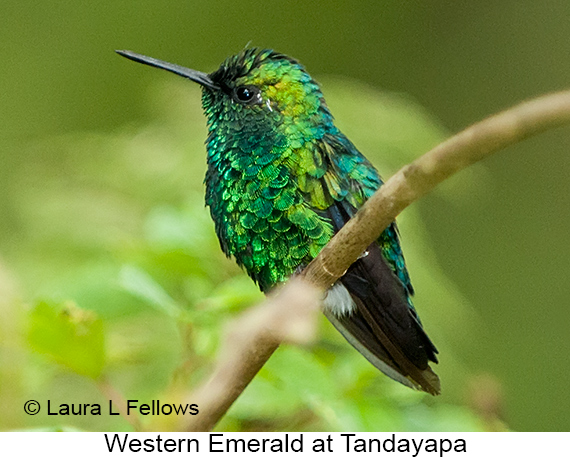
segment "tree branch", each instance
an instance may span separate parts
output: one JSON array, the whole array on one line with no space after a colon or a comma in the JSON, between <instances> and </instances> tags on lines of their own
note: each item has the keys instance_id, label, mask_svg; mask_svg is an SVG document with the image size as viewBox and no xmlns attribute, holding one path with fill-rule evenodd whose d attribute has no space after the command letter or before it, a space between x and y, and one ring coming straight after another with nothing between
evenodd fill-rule
<instances>
[{"instance_id":1,"label":"tree branch","mask_svg":"<svg viewBox=\"0 0 570 457\"><path fill-rule=\"evenodd\" d=\"M477 123L460 132L401 169L387 181L362 207L358 212L334 237L304 271L306 278L312 283L321 287L332 285L393 220L409 205L429 192L448 177L498 151L538 133L570 122L570 90L540 97L520 104Z\"/></svg>"},{"instance_id":2,"label":"tree branch","mask_svg":"<svg viewBox=\"0 0 570 457\"><path fill-rule=\"evenodd\" d=\"M301 277L290 281L278 292L261 305L247 312L227 338L226 347L210 379L191 397L191 401L199 405L200 413L183 423L183 429L190 431L208 431L214 427L284 339L303 341L314 331L303 316L314 314L324 291L338 280L349 267L396 217L401 211L455 173L501 149L541 132L570 122L570 90L544 96L518 105L475 124L442 143L396 173L365 203L355 216L332 239L302 273ZM303 324L306 332L291 338L290 331Z\"/></svg>"},{"instance_id":3,"label":"tree branch","mask_svg":"<svg viewBox=\"0 0 570 457\"><path fill-rule=\"evenodd\" d=\"M188 403L196 403L199 407L199 415L187 417L181 425L183 431L208 431L212 429L250 382L277 348L281 342L305 343L313 339L316 327L315 322L323 291L300 278L293 278L280 290L274 292L260 305L250 309L232 323L226 334L226 340L214 372L207 382L188 398Z\"/></svg>"}]
</instances>

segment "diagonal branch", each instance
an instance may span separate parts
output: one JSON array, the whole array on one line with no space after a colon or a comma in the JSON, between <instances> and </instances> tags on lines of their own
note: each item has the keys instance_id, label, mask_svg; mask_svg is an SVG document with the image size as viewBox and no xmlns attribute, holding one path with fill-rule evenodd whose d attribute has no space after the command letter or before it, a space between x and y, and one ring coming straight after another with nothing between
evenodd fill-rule
<instances>
[{"instance_id":1,"label":"diagonal branch","mask_svg":"<svg viewBox=\"0 0 570 457\"><path fill-rule=\"evenodd\" d=\"M538 133L570 122L570 90L544 96L528 101L478 122L452 137L401 169L387 181L363 206L358 212L336 235L322 250L305 271L305 275L309 281L322 287L333 284L359 256L406 207L426 194L447 178L459 171L498 151Z\"/></svg>"},{"instance_id":2,"label":"diagonal branch","mask_svg":"<svg viewBox=\"0 0 570 457\"><path fill-rule=\"evenodd\" d=\"M279 291L271 295L260 305L250 309L232 323L226 334L226 340L213 374L199 389L189 396L188 403L196 403L199 407L199 414L185 419L181 425L181 429L187 431L208 431L212 429L250 382L277 348L281 342L308 343L314 336L322 291L301 278L293 278Z\"/></svg>"},{"instance_id":3,"label":"diagonal branch","mask_svg":"<svg viewBox=\"0 0 570 457\"><path fill-rule=\"evenodd\" d=\"M527 101L475 124L442 143L396 173L368 200L358 212L333 238L303 272L302 277L288 282L279 293L271 297L263 304L249 311L239 322L228 336L224 350L210 379L192 395L191 400L199 405L200 413L182 424L184 431L209 431L215 426L283 340L305 341L311 333L310 327L306 333L298 332L298 325L308 326L306 316L314 315L323 292L340 278L348 268L396 217L404 209L453 174L498 151L538 133L570 122L570 91L563 91Z\"/></svg>"}]
</instances>

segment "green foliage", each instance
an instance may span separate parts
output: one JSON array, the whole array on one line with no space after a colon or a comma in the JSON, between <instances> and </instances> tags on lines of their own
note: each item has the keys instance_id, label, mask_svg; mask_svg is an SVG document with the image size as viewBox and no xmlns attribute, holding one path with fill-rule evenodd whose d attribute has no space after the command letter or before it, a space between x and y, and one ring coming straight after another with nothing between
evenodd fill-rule
<instances>
[{"instance_id":1,"label":"green foliage","mask_svg":"<svg viewBox=\"0 0 570 457\"><path fill-rule=\"evenodd\" d=\"M199 91L192 85L176 82L152 92L158 109L155 122L137 128L127 127L113 134L78 134L28 145L32 148L43 148L50 160L16 171L9 185L19 190L14 211L19 224L18 235L2 236L3 260L20 286L2 308L17 328L28 322L26 339L0 325L0 355L20 362L0 365L0 403L20 405L32 396L77 403L107 401L92 382L103 377L126 397L149 401L158 397L174 402L206 376L212 366L226 322L247 307L264 299L251 280L221 253L204 200L202 182L205 169L204 123L199 106ZM441 351L442 366L436 368L443 380L443 395L435 399L410 390L387 379L350 347L323 318L319 339L310 347L280 347L217 428L221 430L357 430L370 431L481 430L485 425L461 402L468 373L453 357L453 346L471 332L469 308L437 265L416 210L412 207L400 221L404 250L418 295L415 301L423 321ZM354 82L324 83L324 91L341 128L385 175L442 139L445 133L418 105L403 97L379 94ZM70 426L90 430L129 430L123 418L96 417L66 418L65 422L39 415L32 419L10 416L0 417L0 425L3 429ZM363 128L362 116L351 120L349 113L362 110L389 123L389 129ZM28 303L38 302L24 317L18 294ZM9 281L0 274L0 291ZM469 187L467 178L453 188ZM451 191L443 189L440 194L448 199Z\"/></svg>"},{"instance_id":2,"label":"green foliage","mask_svg":"<svg viewBox=\"0 0 570 457\"><path fill-rule=\"evenodd\" d=\"M46 355L76 373L96 380L101 374L105 361L104 336L102 321L92 312L79 309L72 303L67 303L62 306L52 305L45 302L39 302L30 313L30 321L28 335L28 343L33 350Z\"/></svg>"},{"instance_id":3,"label":"green foliage","mask_svg":"<svg viewBox=\"0 0 570 457\"><path fill-rule=\"evenodd\" d=\"M137 267L126 265L120 270L119 282L124 289L139 297L158 310L165 313L168 317L178 320L182 320L184 312L160 285L154 281L152 277Z\"/></svg>"}]
</instances>

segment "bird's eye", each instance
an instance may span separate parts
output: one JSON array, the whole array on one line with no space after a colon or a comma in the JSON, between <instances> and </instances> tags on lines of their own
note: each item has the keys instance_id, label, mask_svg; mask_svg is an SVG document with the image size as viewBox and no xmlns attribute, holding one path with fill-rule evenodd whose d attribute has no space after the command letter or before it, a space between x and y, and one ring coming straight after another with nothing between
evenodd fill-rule
<instances>
[{"instance_id":1,"label":"bird's eye","mask_svg":"<svg viewBox=\"0 0 570 457\"><path fill-rule=\"evenodd\" d=\"M257 87L253 86L239 86L234 91L234 99L238 102L251 105L261 103L261 95L260 91Z\"/></svg>"}]
</instances>

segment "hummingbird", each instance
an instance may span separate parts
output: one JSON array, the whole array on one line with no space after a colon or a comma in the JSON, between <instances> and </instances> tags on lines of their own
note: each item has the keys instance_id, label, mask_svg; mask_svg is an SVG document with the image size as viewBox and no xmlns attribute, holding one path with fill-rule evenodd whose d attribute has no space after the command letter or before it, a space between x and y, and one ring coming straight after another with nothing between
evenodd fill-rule
<instances>
[{"instance_id":1,"label":"hummingbird","mask_svg":"<svg viewBox=\"0 0 570 457\"><path fill-rule=\"evenodd\" d=\"M228 57L217 70L209 74L125 50L115 51L128 59L172 72L199 84L202 89L202 105L208 124L207 150L206 199L222 251L229 257L233 257L265 293L302 270L383 183L378 171L337 127L318 84L297 60L270 49L246 48L238 54ZM327 318L354 348L383 373L406 386L435 395L440 394L440 381L428 363L437 363L437 350L424 330L411 299L414 292L402 253L397 226L394 221L328 291L324 300L323 311Z\"/></svg>"}]
</instances>

